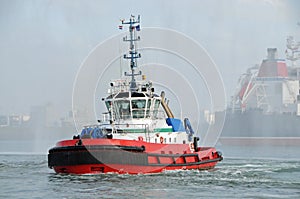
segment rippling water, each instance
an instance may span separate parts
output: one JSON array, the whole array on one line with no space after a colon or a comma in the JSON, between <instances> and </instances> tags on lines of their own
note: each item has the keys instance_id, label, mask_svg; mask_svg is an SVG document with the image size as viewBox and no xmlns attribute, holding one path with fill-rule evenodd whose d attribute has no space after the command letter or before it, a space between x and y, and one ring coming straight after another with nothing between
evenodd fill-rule
<instances>
[{"instance_id":1,"label":"rippling water","mask_svg":"<svg viewBox=\"0 0 300 199\"><path fill-rule=\"evenodd\" d=\"M200 197L207 198L299 198L300 196L300 162L296 160L256 159L230 158L225 158L214 170L206 171L168 171L160 174L138 175L123 175L111 174L89 175L66 175L56 174L51 170L47 168L47 157L44 155L16 155L2 154L0 157L0 188L1 186L0 198L109 198L198 198Z\"/></svg>"}]
</instances>

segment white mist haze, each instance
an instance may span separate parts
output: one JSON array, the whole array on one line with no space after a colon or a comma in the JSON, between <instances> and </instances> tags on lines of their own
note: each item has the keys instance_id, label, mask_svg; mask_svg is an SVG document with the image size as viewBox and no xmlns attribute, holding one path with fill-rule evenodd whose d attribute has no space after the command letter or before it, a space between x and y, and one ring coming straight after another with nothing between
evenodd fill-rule
<instances>
[{"instance_id":1,"label":"white mist haze","mask_svg":"<svg viewBox=\"0 0 300 199\"><path fill-rule=\"evenodd\" d=\"M239 76L249 67L260 62L266 55L266 47L278 47L279 58L284 58L285 44L287 35L299 36L300 28L297 23L300 19L299 9L300 5L299 1L178 1L44 1L34 1L0 0L0 88L1 92L0 105L0 112L4 114L21 113L27 113L31 106L51 103L59 107L60 114L64 114L71 109L71 98L73 82L77 71L81 63L88 54L98 43L119 32L117 28L120 18L126 18L132 13L141 15L142 26L152 27L150 26L169 28L182 32L199 42L208 52L217 65L223 78L228 98L232 95Z\"/></svg>"}]
</instances>

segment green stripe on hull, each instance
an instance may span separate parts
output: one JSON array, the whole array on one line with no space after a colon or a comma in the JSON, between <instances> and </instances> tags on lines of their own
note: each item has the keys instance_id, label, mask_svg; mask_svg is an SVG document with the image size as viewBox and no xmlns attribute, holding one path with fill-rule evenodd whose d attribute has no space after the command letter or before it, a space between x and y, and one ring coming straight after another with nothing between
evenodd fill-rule
<instances>
[{"instance_id":1,"label":"green stripe on hull","mask_svg":"<svg viewBox=\"0 0 300 199\"><path fill-rule=\"evenodd\" d=\"M158 128L153 130L155 131L153 132L173 132L173 129L171 128Z\"/></svg>"}]
</instances>

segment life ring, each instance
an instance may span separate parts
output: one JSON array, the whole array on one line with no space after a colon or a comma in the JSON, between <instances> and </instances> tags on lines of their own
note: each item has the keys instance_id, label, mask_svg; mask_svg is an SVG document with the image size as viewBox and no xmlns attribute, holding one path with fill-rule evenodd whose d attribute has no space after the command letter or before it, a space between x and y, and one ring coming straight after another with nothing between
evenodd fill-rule
<instances>
[{"instance_id":1,"label":"life ring","mask_svg":"<svg viewBox=\"0 0 300 199\"><path fill-rule=\"evenodd\" d=\"M80 138L75 144L75 146L81 146L82 144L82 140Z\"/></svg>"},{"instance_id":2,"label":"life ring","mask_svg":"<svg viewBox=\"0 0 300 199\"><path fill-rule=\"evenodd\" d=\"M141 136L139 136L138 139L138 141L143 141L143 137Z\"/></svg>"},{"instance_id":3,"label":"life ring","mask_svg":"<svg viewBox=\"0 0 300 199\"><path fill-rule=\"evenodd\" d=\"M194 144L192 142L188 145L190 145L190 149L193 153L194 151Z\"/></svg>"},{"instance_id":4,"label":"life ring","mask_svg":"<svg viewBox=\"0 0 300 199\"><path fill-rule=\"evenodd\" d=\"M160 140L161 145L164 141L164 139L161 135Z\"/></svg>"}]
</instances>

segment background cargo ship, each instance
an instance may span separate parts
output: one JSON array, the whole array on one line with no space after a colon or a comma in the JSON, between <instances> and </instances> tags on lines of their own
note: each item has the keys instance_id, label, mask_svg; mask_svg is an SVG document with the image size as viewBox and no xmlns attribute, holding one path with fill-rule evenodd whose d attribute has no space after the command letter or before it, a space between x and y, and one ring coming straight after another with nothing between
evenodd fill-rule
<instances>
[{"instance_id":1,"label":"background cargo ship","mask_svg":"<svg viewBox=\"0 0 300 199\"><path fill-rule=\"evenodd\" d=\"M287 42L286 59L279 59L277 55L277 48L267 48L267 58L263 60L260 66L256 66L248 69L246 73L241 76L235 93L232 97L232 100L226 111L226 116L220 140L221 144L282 144L286 145L293 144L300 144L300 97L299 93L300 71L300 66L298 62L300 58L299 48L300 42L296 43L293 37L288 37ZM205 126L214 127L215 123L219 118L220 113L212 113L206 112L205 115L206 122Z\"/></svg>"}]
</instances>

